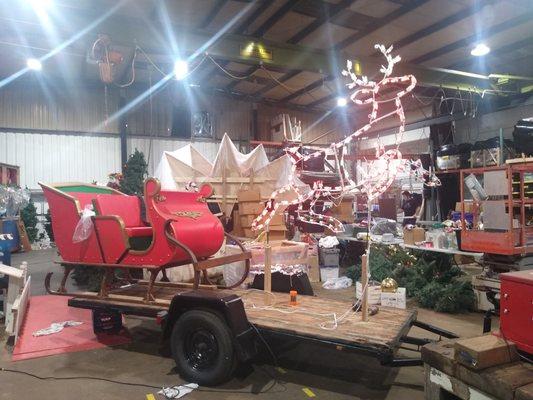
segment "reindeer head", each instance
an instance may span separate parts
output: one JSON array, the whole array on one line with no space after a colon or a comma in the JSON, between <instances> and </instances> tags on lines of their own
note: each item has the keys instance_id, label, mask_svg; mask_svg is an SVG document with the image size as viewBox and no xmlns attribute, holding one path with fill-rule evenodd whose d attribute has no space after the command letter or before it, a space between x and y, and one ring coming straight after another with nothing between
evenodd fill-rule
<instances>
[{"instance_id":1,"label":"reindeer head","mask_svg":"<svg viewBox=\"0 0 533 400\"><path fill-rule=\"evenodd\" d=\"M349 89L356 89L350 97L353 102L359 105L372 104L373 110L370 116L371 121L377 117L378 103L389 102L395 101L398 108L402 106L399 99L412 90L416 84L416 79L411 75L400 77L390 77L393 71L394 65L401 60L400 56L392 56L392 46L387 48L383 45L377 44L374 47L381 52L387 61L387 65L381 65L380 71L383 75L383 78L377 82L369 80L367 76L358 77L352 69L352 63L349 59L347 62L347 69L342 71L342 75L350 77L352 81L347 85ZM378 98L380 91L384 89L388 84L393 84L396 83L408 83L407 88L387 93L387 99L382 99Z\"/></svg>"}]
</instances>

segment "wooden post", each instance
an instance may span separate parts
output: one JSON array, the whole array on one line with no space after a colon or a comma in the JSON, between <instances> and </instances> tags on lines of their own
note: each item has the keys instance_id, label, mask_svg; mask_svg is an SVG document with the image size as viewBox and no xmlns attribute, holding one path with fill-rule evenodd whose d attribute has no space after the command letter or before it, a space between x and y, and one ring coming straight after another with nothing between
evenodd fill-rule
<instances>
[{"instance_id":1,"label":"wooden post","mask_svg":"<svg viewBox=\"0 0 533 400\"><path fill-rule=\"evenodd\" d=\"M362 321L364 322L368 321L368 286L367 288L368 282L368 258L366 253L362 257L361 285L362 286L361 303Z\"/></svg>"},{"instance_id":2,"label":"wooden post","mask_svg":"<svg viewBox=\"0 0 533 400\"><path fill-rule=\"evenodd\" d=\"M229 217L227 214L227 175L226 168L223 168L222 175L222 211L224 224L228 221Z\"/></svg>"},{"instance_id":3,"label":"wooden post","mask_svg":"<svg viewBox=\"0 0 533 400\"><path fill-rule=\"evenodd\" d=\"M271 301L271 294L270 296L271 290L271 253L272 249L269 243L265 243L264 250L265 250L264 269L264 295L265 305L270 305Z\"/></svg>"}]
</instances>

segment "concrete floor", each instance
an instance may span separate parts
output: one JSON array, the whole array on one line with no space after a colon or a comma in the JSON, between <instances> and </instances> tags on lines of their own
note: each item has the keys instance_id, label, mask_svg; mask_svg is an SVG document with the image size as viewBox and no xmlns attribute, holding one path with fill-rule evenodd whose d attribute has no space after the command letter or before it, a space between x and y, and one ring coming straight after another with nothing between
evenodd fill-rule
<instances>
[{"instance_id":1,"label":"concrete floor","mask_svg":"<svg viewBox=\"0 0 533 400\"><path fill-rule=\"evenodd\" d=\"M236 377L226 384L214 389L205 388L187 395L191 399L241 399L259 396L270 399L309 398L302 388L310 388L317 398L338 399L363 399L412 400L423 399L423 367L386 368L382 366L372 358L325 349L317 346L298 345L278 355L281 368L274 367L265 353L251 366L244 367L237 371ZM24 371L41 376L67 377L82 376L97 377L158 387L175 385L183 382L174 369L172 358L160 356L159 327L152 321L128 317L127 323L134 340L129 345L41 358L11 363L9 351L2 339L0 367ZM160 399L155 388L120 385L101 381L80 379L70 380L41 380L20 374L0 371L0 399L24 399L55 400L77 398L106 399L146 399L147 394L152 393ZM441 314L419 308L418 319L438 326L466 337L481 334L483 315L475 313L458 315ZM42 250L24 254L13 255L13 265L27 260L32 278L32 295L44 294L43 280L47 271L60 271L59 267L52 263L56 253L52 250ZM350 299L353 295L353 289L333 291L328 291L318 287L316 291L319 296L341 299ZM432 337L414 327L410 333L415 336ZM405 355L416 355L405 351Z\"/></svg>"}]
</instances>

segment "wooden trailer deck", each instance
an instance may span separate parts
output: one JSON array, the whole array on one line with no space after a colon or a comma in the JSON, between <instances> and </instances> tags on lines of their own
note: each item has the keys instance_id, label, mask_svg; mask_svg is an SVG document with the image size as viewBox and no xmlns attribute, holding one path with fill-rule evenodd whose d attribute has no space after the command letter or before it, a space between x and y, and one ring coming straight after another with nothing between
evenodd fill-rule
<instances>
[{"instance_id":1,"label":"wooden trailer deck","mask_svg":"<svg viewBox=\"0 0 533 400\"><path fill-rule=\"evenodd\" d=\"M257 290L232 290L227 292L239 295L243 301L248 320L261 330L324 341L334 344L351 346L379 353L394 353L398 346L402 336L406 335L416 317L416 311L381 307L376 315L371 315L366 323L361 320L361 313L351 313L334 327L336 317L338 319L352 307L350 302L332 300L311 296L298 295L298 306L289 306L289 295L285 293L267 293ZM141 302L147 288L141 284L111 291L105 300L81 298L74 297L68 302L72 307L91 308L108 306L128 314L155 315L159 311L168 309L171 300L178 292L191 290L186 288L167 287L161 283L153 291L158 304L148 304ZM271 304L265 305L265 297Z\"/></svg>"}]
</instances>

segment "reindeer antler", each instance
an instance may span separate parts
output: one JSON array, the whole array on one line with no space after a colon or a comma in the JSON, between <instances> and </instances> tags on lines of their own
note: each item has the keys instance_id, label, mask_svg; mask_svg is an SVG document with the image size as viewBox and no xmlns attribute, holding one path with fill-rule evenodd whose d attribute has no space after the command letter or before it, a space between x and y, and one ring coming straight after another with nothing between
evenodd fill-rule
<instances>
[{"instance_id":1,"label":"reindeer antler","mask_svg":"<svg viewBox=\"0 0 533 400\"><path fill-rule=\"evenodd\" d=\"M352 81L347 85L350 90L358 86L365 87L375 87L375 82L368 80L367 76L363 75L360 80L353 70L353 64L351 60L347 60L347 69L341 72L343 76L349 76Z\"/></svg>"},{"instance_id":2,"label":"reindeer antler","mask_svg":"<svg viewBox=\"0 0 533 400\"><path fill-rule=\"evenodd\" d=\"M391 75L395 64L401 61L401 57L398 55L394 57L391 54L393 47L392 45L387 48L381 44L376 44L374 47L380 51L385 57L387 61L387 67L381 65L380 72L384 73L384 78L385 78Z\"/></svg>"}]
</instances>

